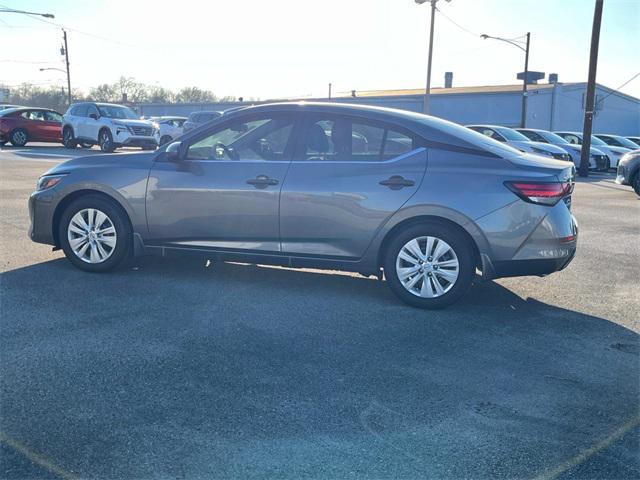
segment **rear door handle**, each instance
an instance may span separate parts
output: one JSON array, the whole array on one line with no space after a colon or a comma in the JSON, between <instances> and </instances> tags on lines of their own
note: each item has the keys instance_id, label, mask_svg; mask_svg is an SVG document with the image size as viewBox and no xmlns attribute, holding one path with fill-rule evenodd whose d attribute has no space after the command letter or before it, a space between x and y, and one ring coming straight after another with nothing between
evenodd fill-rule
<instances>
[{"instance_id":1,"label":"rear door handle","mask_svg":"<svg viewBox=\"0 0 640 480\"><path fill-rule=\"evenodd\" d=\"M409 187L415 185L414 181L403 178L402 176L395 175L388 178L390 179L384 180L379 182L380 185L386 186L393 190L398 190L404 187Z\"/></svg>"},{"instance_id":2,"label":"rear door handle","mask_svg":"<svg viewBox=\"0 0 640 480\"><path fill-rule=\"evenodd\" d=\"M278 184L280 182L276 179L273 179L265 175L259 175L254 179L250 179L246 181L246 183L252 185L256 188L263 189L269 186L273 186Z\"/></svg>"}]
</instances>

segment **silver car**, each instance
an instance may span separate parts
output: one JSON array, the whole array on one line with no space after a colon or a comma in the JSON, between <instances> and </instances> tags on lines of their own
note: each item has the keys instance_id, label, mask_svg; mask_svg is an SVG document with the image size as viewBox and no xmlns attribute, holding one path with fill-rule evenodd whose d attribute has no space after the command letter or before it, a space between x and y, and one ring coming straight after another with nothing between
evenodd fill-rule
<instances>
[{"instance_id":1,"label":"silver car","mask_svg":"<svg viewBox=\"0 0 640 480\"><path fill-rule=\"evenodd\" d=\"M540 129L524 128L515 129L533 142L547 143L555 145L564 149L569 153L576 167L580 167L581 159L582 146L574 143L570 143L562 137L552 132ZM589 169L594 170L608 170L609 157L601 151L593 147L590 147L589 164Z\"/></svg>"},{"instance_id":2,"label":"silver car","mask_svg":"<svg viewBox=\"0 0 640 480\"><path fill-rule=\"evenodd\" d=\"M468 125L467 127L493 139L506 144L521 151L554 158L554 159L566 161L573 161L570 155L565 149L555 145L542 142L532 141L521 133L514 129L502 126L488 125Z\"/></svg>"},{"instance_id":3,"label":"silver car","mask_svg":"<svg viewBox=\"0 0 640 480\"><path fill-rule=\"evenodd\" d=\"M524 275L545 275L566 268L576 252L577 224L570 211L575 167L567 162L529 155L448 121L406 111L342 104L301 102L262 105L233 112L191 132L155 152L76 158L57 165L41 177L29 203L31 240L60 247L74 266L93 273L111 270L132 255L194 251L214 259L303 267L339 269L383 277L396 295L412 306L439 309L459 299L469 288L478 268L484 279Z\"/></svg>"},{"instance_id":4,"label":"silver car","mask_svg":"<svg viewBox=\"0 0 640 480\"><path fill-rule=\"evenodd\" d=\"M623 155L632 149L608 145L602 140L594 135L591 135L591 145L593 146L607 155L608 162L605 169L616 168L620 159ZM582 145L583 141L583 132L559 131L554 132L572 144Z\"/></svg>"}]
</instances>

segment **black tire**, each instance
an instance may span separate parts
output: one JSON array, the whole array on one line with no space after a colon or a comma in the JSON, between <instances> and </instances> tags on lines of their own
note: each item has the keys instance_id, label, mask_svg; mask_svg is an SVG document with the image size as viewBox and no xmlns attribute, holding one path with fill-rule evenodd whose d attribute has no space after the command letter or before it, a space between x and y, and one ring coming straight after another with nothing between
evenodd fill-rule
<instances>
[{"instance_id":1,"label":"black tire","mask_svg":"<svg viewBox=\"0 0 640 480\"><path fill-rule=\"evenodd\" d=\"M67 207L61 216L58 231L60 245L69 261L76 267L87 272L106 272L112 270L120 265L128 258L132 243L132 231L126 214L119 205L105 197L97 195L86 195L75 200ZM114 227L117 235L116 245L108 258L100 263L88 263L77 256L70 246L67 232L70 221L77 213L88 208L97 209L107 215Z\"/></svg>"},{"instance_id":2,"label":"black tire","mask_svg":"<svg viewBox=\"0 0 640 480\"><path fill-rule=\"evenodd\" d=\"M638 173L637 171L631 183L633 189L638 196L640 196L640 170Z\"/></svg>"},{"instance_id":3,"label":"black tire","mask_svg":"<svg viewBox=\"0 0 640 480\"><path fill-rule=\"evenodd\" d=\"M105 153L110 153L115 150L115 146L111 132L108 129L104 129L99 132L99 136L98 140L101 151Z\"/></svg>"},{"instance_id":4,"label":"black tire","mask_svg":"<svg viewBox=\"0 0 640 480\"><path fill-rule=\"evenodd\" d=\"M21 128L17 128L10 133L9 140L13 146L17 147L21 147L25 146L28 141L28 135L27 131Z\"/></svg>"},{"instance_id":5,"label":"black tire","mask_svg":"<svg viewBox=\"0 0 640 480\"><path fill-rule=\"evenodd\" d=\"M470 287L475 274L476 264L473 246L467 236L455 228L439 222L426 222L408 227L400 232L389 242L385 252L383 266L387 283L394 294L404 302L412 306L425 309L439 309L451 305L462 297ZM458 261L458 276L449 290L439 296L431 298L426 298L415 295L406 289L399 278L396 269L396 262L399 252L410 240L427 236L436 237L447 243L454 251Z\"/></svg>"},{"instance_id":6,"label":"black tire","mask_svg":"<svg viewBox=\"0 0 640 480\"><path fill-rule=\"evenodd\" d=\"M72 128L68 126L63 128L63 137L62 142L65 147L66 148L71 149L75 149L77 146L77 141L75 140L75 136Z\"/></svg>"},{"instance_id":7,"label":"black tire","mask_svg":"<svg viewBox=\"0 0 640 480\"><path fill-rule=\"evenodd\" d=\"M162 146L172 141L172 137L168 135L165 135L161 137L159 146Z\"/></svg>"}]
</instances>

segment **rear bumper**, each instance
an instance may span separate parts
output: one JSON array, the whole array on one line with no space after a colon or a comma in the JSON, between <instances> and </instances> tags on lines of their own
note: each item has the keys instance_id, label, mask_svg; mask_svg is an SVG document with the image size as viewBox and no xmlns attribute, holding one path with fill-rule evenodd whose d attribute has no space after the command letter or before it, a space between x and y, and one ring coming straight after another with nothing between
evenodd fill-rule
<instances>
[{"instance_id":1,"label":"rear bumper","mask_svg":"<svg viewBox=\"0 0 640 480\"><path fill-rule=\"evenodd\" d=\"M511 277L520 276L544 276L562 270L568 266L574 258L576 251L576 246L567 249L568 256L564 257L549 259L539 259L517 260L503 261L493 262L493 278Z\"/></svg>"}]
</instances>

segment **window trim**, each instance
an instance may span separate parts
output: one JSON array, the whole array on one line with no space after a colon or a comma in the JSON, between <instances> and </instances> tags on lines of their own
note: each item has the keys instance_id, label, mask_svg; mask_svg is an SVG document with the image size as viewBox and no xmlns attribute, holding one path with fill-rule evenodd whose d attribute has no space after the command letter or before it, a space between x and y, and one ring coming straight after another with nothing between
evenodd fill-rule
<instances>
[{"instance_id":1,"label":"window trim","mask_svg":"<svg viewBox=\"0 0 640 480\"><path fill-rule=\"evenodd\" d=\"M351 163L357 164L372 163L381 163L394 161L401 156L415 151L426 146L423 138L407 128L392 122L378 120L365 117L355 114L327 112L301 112L299 120L300 128L295 137L295 145L292 162L297 163L338 163L342 164ZM322 120L341 119L384 130L382 144L377 159L373 160L310 160L306 158L304 135L311 124L315 123L314 118ZM384 151L386 146L387 134L389 130L399 133L408 137L412 140L412 149L406 152L401 153L390 158L384 160Z\"/></svg>"}]
</instances>

